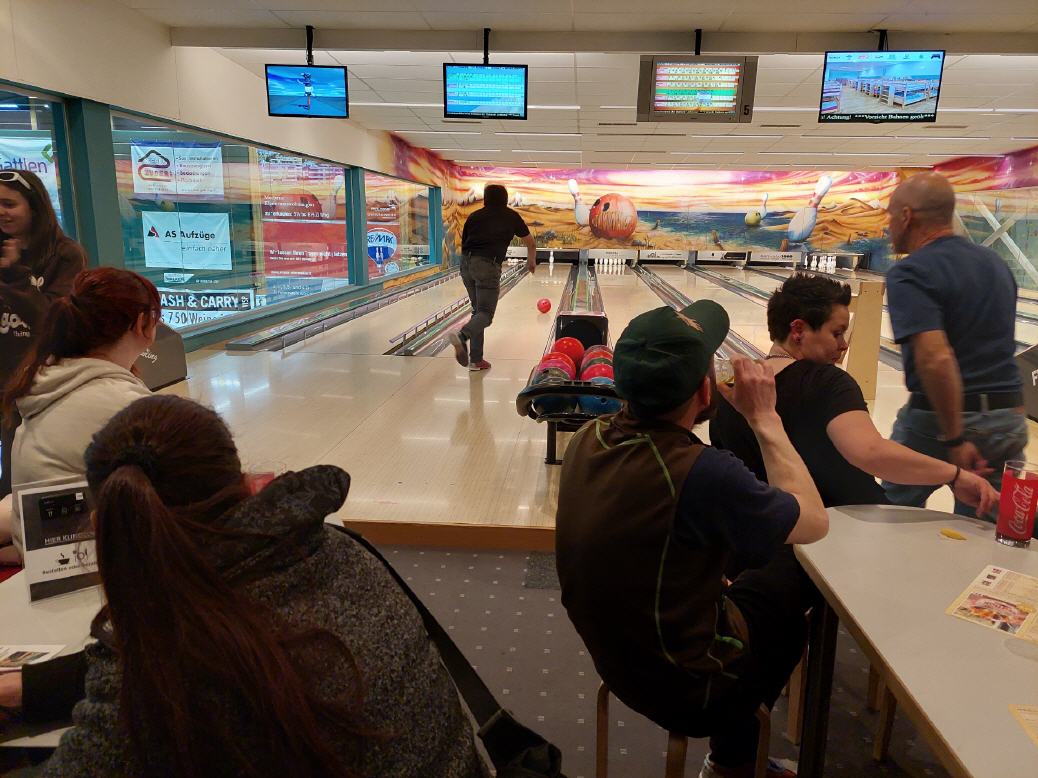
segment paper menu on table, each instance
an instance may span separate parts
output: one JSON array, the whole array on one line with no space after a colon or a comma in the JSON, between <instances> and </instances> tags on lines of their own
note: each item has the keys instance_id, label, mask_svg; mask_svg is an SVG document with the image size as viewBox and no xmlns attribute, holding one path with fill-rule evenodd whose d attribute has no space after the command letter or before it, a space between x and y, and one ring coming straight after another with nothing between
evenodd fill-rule
<instances>
[{"instance_id":1,"label":"paper menu on table","mask_svg":"<svg viewBox=\"0 0 1038 778\"><path fill-rule=\"evenodd\" d=\"M0 647L0 673L14 671L28 664L33 664L51 659L62 651L66 647L62 645L5 645Z\"/></svg>"},{"instance_id":2,"label":"paper menu on table","mask_svg":"<svg viewBox=\"0 0 1038 778\"><path fill-rule=\"evenodd\" d=\"M1033 642L1038 642L1038 578L1018 573L996 566L987 566L945 612L950 615Z\"/></svg>"},{"instance_id":3,"label":"paper menu on table","mask_svg":"<svg viewBox=\"0 0 1038 778\"><path fill-rule=\"evenodd\" d=\"M1037 747L1038 745L1038 706L1016 705L1010 705L1010 711Z\"/></svg>"}]
</instances>

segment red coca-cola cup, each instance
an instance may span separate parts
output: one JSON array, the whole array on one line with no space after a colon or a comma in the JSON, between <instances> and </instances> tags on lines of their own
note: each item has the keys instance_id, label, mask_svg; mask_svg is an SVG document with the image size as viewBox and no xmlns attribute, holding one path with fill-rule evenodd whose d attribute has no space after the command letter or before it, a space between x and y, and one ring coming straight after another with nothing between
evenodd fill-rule
<instances>
[{"instance_id":1,"label":"red coca-cola cup","mask_svg":"<svg viewBox=\"0 0 1038 778\"><path fill-rule=\"evenodd\" d=\"M1005 465L1002 483L998 517L996 528L996 539L1003 544L1019 547L1028 547L1034 530L1036 508L1038 508L1038 465L1020 461L1009 461Z\"/></svg>"}]
</instances>

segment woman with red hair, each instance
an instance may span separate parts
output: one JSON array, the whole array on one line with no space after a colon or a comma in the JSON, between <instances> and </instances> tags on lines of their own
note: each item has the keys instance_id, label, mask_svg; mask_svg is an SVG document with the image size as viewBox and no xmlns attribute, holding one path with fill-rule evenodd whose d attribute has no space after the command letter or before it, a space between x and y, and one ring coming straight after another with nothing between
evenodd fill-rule
<instances>
[{"instance_id":1,"label":"woman with red hair","mask_svg":"<svg viewBox=\"0 0 1038 778\"><path fill-rule=\"evenodd\" d=\"M135 360L153 343L160 314L160 298L153 283L131 271L105 267L82 272L75 278L69 295L55 299L42 323L35 344L3 389L2 406L5 427L16 428L12 453L12 483L19 484L83 474L83 454L92 437L115 413L150 392L134 373ZM10 537L10 496L0 506L0 545ZM10 549L0 548L0 561L17 561Z\"/></svg>"}]
</instances>

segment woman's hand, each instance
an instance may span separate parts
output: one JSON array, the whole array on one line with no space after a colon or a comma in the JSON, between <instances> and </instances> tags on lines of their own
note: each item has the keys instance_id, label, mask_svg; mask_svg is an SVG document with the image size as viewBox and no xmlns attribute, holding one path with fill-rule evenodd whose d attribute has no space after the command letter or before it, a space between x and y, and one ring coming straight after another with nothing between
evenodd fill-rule
<instances>
[{"instance_id":1,"label":"woman's hand","mask_svg":"<svg viewBox=\"0 0 1038 778\"><path fill-rule=\"evenodd\" d=\"M0 673L0 723L6 716L22 708L22 672L18 671Z\"/></svg>"},{"instance_id":2,"label":"woman's hand","mask_svg":"<svg viewBox=\"0 0 1038 778\"><path fill-rule=\"evenodd\" d=\"M960 470L959 474L952 487L955 498L960 501L975 508L978 516L987 516L997 509L1000 496L987 480L976 474L967 470Z\"/></svg>"},{"instance_id":3,"label":"woman's hand","mask_svg":"<svg viewBox=\"0 0 1038 778\"><path fill-rule=\"evenodd\" d=\"M20 261L22 248L21 241L15 238L9 238L3 242L2 252L0 252L0 269L6 269L15 265Z\"/></svg>"}]
</instances>

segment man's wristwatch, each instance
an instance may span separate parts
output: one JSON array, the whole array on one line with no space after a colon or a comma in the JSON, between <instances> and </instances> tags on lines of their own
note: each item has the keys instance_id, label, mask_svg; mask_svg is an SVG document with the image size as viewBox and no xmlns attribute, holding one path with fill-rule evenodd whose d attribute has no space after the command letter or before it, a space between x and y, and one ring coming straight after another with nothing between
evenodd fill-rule
<instances>
[{"instance_id":1,"label":"man's wristwatch","mask_svg":"<svg viewBox=\"0 0 1038 778\"><path fill-rule=\"evenodd\" d=\"M941 443L945 448L950 449L958 447L967 442L965 437L961 434L953 438L943 439L942 438Z\"/></svg>"}]
</instances>

